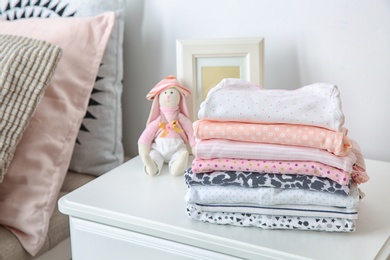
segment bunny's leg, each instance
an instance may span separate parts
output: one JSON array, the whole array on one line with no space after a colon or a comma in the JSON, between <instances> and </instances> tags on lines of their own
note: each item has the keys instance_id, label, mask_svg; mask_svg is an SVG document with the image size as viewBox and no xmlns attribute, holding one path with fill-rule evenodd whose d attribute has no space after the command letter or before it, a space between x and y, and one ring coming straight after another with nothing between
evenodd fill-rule
<instances>
[{"instance_id":1,"label":"bunny's leg","mask_svg":"<svg viewBox=\"0 0 390 260\"><path fill-rule=\"evenodd\" d=\"M139 154L144 164L144 172L149 175L153 176L157 174L158 173L156 164L152 158L151 155L151 151L154 149L145 144L139 144L138 147Z\"/></svg>"},{"instance_id":2,"label":"bunny's leg","mask_svg":"<svg viewBox=\"0 0 390 260\"><path fill-rule=\"evenodd\" d=\"M174 153L169 163L169 167L170 173L171 175L178 176L183 174L188 164L188 161L189 153L186 146L184 145L181 149Z\"/></svg>"},{"instance_id":3,"label":"bunny's leg","mask_svg":"<svg viewBox=\"0 0 390 260\"><path fill-rule=\"evenodd\" d=\"M144 169L145 173L151 176L157 175L158 173L158 169L156 164L151 157L152 156L147 156L143 158L142 157L144 164Z\"/></svg>"},{"instance_id":4,"label":"bunny's leg","mask_svg":"<svg viewBox=\"0 0 390 260\"><path fill-rule=\"evenodd\" d=\"M151 175L156 175L160 174L161 171L164 163L164 159L162 155L158 150L152 149L150 153L150 156L153 163L155 167L155 168L151 169L154 170L151 172L155 174L148 174Z\"/></svg>"}]
</instances>

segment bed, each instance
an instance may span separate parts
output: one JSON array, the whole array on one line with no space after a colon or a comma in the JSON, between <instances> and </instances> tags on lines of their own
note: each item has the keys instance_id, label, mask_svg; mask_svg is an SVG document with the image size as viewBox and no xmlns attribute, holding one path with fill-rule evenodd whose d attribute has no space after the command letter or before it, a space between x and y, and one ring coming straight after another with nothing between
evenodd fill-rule
<instances>
[{"instance_id":1,"label":"bed","mask_svg":"<svg viewBox=\"0 0 390 260\"><path fill-rule=\"evenodd\" d=\"M57 259L70 259L68 218L57 210L57 202L60 197L121 164L124 160L124 151L122 141L122 109L121 98L123 87L123 44L124 24L123 1L78 1L74 0L52 1L22 1L0 0L0 86L1 117L0 162L0 259L50 259L55 255Z\"/></svg>"}]
</instances>

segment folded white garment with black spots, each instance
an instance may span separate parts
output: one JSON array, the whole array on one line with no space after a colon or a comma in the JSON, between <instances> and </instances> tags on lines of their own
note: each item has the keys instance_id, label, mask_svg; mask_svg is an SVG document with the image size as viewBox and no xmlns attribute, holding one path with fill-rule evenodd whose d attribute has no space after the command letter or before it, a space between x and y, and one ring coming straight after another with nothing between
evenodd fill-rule
<instances>
[{"instance_id":1,"label":"folded white garment with black spots","mask_svg":"<svg viewBox=\"0 0 390 260\"><path fill-rule=\"evenodd\" d=\"M193 204L187 204L186 211L187 215L192 219L215 224L220 224L251 227L255 227L265 229L285 229L308 230L334 232L353 232L356 228L356 220L352 219L327 217L308 217L292 216L280 215L282 216L274 215L252 214L245 213L223 212L212 212L196 209Z\"/></svg>"},{"instance_id":2,"label":"folded white garment with black spots","mask_svg":"<svg viewBox=\"0 0 390 260\"><path fill-rule=\"evenodd\" d=\"M217 212L234 213L240 213L253 214L287 216L316 217L329 217L334 218L357 219L358 215L358 211L357 208L345 208L328 206L306 205L275 205L265 206L253 204L244 204L240 203L236 204L208 204L194 203L190 205L194 208L199 211Z\"/></svg>"}]
</instances>

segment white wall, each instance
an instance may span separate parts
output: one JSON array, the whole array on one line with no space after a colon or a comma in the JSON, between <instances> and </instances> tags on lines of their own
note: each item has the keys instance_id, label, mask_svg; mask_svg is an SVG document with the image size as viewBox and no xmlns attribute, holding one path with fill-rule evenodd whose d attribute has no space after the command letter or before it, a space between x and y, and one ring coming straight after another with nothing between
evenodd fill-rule
<instances>
[{"instance_id":1,"label":"white wall","mask_svg":"<svg viewBox=\"0 0 390 260\"><path fill-rule=\"evenodd\" d=\"M384 0L217 0L127 0L125 48L125 88L123 96L124 108L124 141L126 153L133 156L137 154L136 142L144 127L150 108L150 102L145 99L147 92L160 80L170 74L176 75L176 39L194 39L252 37L265 37L265 87L293 89L316 82L327 82L339 85L346 121L345 125L349 130L349 135L359 143L366 158L390 161L390 0Z\"/></svg>"}]
</instances>

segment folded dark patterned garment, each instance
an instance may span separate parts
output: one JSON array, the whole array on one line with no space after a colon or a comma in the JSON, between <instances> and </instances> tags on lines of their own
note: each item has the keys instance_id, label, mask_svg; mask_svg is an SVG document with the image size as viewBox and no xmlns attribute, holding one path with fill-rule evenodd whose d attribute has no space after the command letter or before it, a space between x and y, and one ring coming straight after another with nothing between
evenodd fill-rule
<instances>
[{"instance_id":1,"label":"folded dark patterned garment","mask_svg":"<svg viewBox=\"0 0 390 260\"><path fill-rule=\"evenodd\" d=\"M347 196L349 194L351 182L347 185L342 185L328 178L307 175L289 174L282 174L236 171L217 171L206 173L194 173L191 167L185 171L185 180L188 187L196 185L230 186L237 186L251 188L267 187L289 189L303 189L319 191L343 195Z\"/></svg>"}]
</instances>

